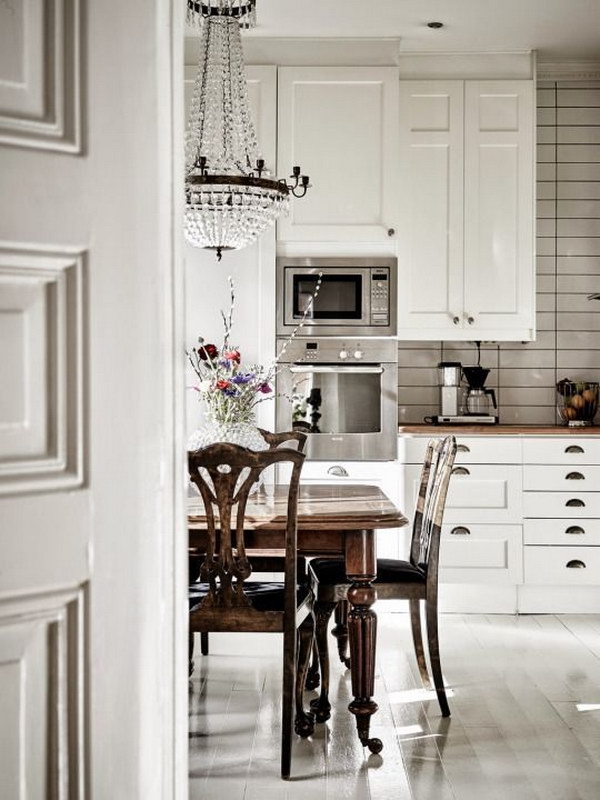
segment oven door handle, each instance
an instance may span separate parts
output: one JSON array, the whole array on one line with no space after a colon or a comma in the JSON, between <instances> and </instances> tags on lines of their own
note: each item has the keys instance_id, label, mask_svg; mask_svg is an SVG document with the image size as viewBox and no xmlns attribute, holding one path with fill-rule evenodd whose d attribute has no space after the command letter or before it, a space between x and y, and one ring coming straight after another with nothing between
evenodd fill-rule
<instances>
[{"instance_id":1,"label":"oven door handle","mask_svg":"<svg viewBox=\"0 0 600 800\"><path fill-rule=\"evenodd\" d=\"M383 374L384 368L380 366L358 366L350 365L346 366L312 365L304 366L292 366L289 368L291 373L339 373L354 374L358 373L367 374Z\"/></svg>"}]
</instances>

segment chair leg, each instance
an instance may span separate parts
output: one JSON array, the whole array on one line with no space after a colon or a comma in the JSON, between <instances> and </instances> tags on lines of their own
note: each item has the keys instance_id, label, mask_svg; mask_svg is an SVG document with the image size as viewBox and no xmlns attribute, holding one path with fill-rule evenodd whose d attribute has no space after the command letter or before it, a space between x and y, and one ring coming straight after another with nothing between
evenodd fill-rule
<instances>
[{"instance_id":1,"label":"chair leg","mask_svg":"<svg viewBox=\"0 0 600 800\"><path fill-rule=\"evenodd\" d=\"M422 636L421 618L420 599L410 599L409 602L411 625L412 635L416 658L423 686L427 689L431 689L432 687L427 668Z\"/></svg>"},{"instance_id":2,"label":"chair leg","mask_svg":"<svg viewBox=\"0 0 600 800\"><path fill-rule=\"evenodd\" d=\"M314 631L315 627L314 618L311 612L299 628L299 642L297 662L295 693L296 714L294 728L295 732L304 739L314 734L314 714L304 712L303 695L314 638Z\"/></svg>"},{"instance_id":3,"label":"chair leg","mask_svg":"<svg viewBox=\"0 0 600 800\"><path fill-rule=\"evenodd\" d=\"M315 640L313 638L312 649L312 659L308 670L305 684L305 688L309 690L315 689L319 686L320 682L318 651Z\"/></svg>"},{"instance_id":4,"label":"chair leg","mask_svg":"<svg viewBox=\"0 0 600 800\"><path fill-rule=\"evenodd\" d=\"M350 659L348 656L348 643L349 639L348 632L348 601L344 599L338 602L335 608L335 626L332 631L332 635L336 637L339 657L341 662L348 668L350 668Z\"/></svg>"},{"instance_id":5,"label":"chair leg","mask_svg":"<svg viewBox=\"0 0 600 800\"><path fill-rule=\"evenodd\" d=\"M450 717L450 711L444 686L441 665L439 649L438 624L437 603L437 596L433 598L427 598L425 602L426 610L428 646L433 680L441 711L443 717Z\"/></svg>"},{"instance_id":6,"label":"chair leg","mask_svg":"<svg viewBox=\"0 0 600 800\"><path fill-rule=\"evenodd\" d=\"M190 631L188 641L188 676L192 675L194 668L193 654L194 650L194 633Z\"/></svg>"},{"instance_id":7,"label":"chair leg","mask_svg":"<svg viewBox=\"0 0 600 800\"><path fill-rule=\"evenodd\" d=\"M200 636L201 640L201 654L205 656L209 654L209 636L208 632L201 632Z\"/></svg>"},{"instance_id":8,"label":"chair leg","mask_svg":"<svg viewBox=\"0 0 600 800\"><path fill-rule=\"evenodd\" d=\"M319 697L311 702L311 709L315 714L316 721L321 723L329 719L331 715L331 706L329 700L329 672L330 668L329 659L327 635L328 622L337 604L330 602L316 602L314 608L316 624L315 639L318 650L321 678L321 692Z\"/></svg>"},{"instance_id":9,"label":"chair leg","mask_svg":"<svg viewBox=\"0 0 600 800\"><path fill-rule=\"evenodd\" d=\"M290 778L293 725L294 680L296 669L296 631L286 632L284 634L282 701L282 728L281 751L281 776L285 779Z\"/></svg>"}]
</instances>

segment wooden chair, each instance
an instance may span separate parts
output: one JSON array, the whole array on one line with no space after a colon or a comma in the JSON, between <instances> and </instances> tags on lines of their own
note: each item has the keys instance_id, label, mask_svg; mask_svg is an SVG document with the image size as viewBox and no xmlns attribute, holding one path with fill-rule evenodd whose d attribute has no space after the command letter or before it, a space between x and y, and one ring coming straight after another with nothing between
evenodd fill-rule
<instances>
[{"instance_id":1,"label":"wooden chair","mask_svg":"<svg viewBox=\"0 0 600 800\"><path fill-rule=\"evenodd\" d=\"M450 436L442 440L432 441L428 445L421 475L419 494L414 518L409 561L378 558L376 586L378 599L408 599L409 603L413 642L421 679L426 688L431 688L423 644L421 624L421 601L424 601L429 655L432 678L443 717L451 716L443 681L438 640L438 568L441 528L449 481L452 472L456 451L456 440ZM321 696L310 704L319 723L330 717L329 688L329 659L327 639L327 625L332 612L336 610L336 627L333 632L338 639L338 649L342 662L350 666L346 653L347 632L344 622L344 613L348 613L346 596L348 588L343 559L317 558L309 563L309 575L315 597L316 638L321 672Z\"/></svg>"},{"instance_id":2,"label":"wooden chair","mask_svg":"<svg viewBox=\"0 0 600 800\"><path fill-rule=\"evenodd\" d=\"M253 573L284 572L285 551L261 551L251 550L247 554L251 562ZM276 449L294 442L298 452L304 452L307 435L295 430L279 433L273 433L258 427L259 432L271 449ZM189 578L190 583L196 582L199 578L202 555L196 548L190 548L188 552ZM202 632L200 636L201 655L209 655L209 632ZM307 688L315 688L319 681L317 668L314 664L311 668L311 674L307 681ZM306 561L304 557L298 557L297 564L299 582L301 577L306 581Z\"/></svg>"},{"instance_id":3,"label":"wooden chair","mask_svg":"<svg viewBox=\"0 0 600 800\"><path fill-rule=\"evenodd\" d=\"M189 600L190 610L189 623L190 633L215 631L283 633L283 680L281 774L286 779L290 774L294 695L296 706L295 732L304 737L312 734L314 726L313 715L304 713L302 696L314 632L314 620L312 612L312 593L306 584L297 587L297 509L300 473L305 456L297 451L283 448L257 452L231 444L218 443L189 454L189 472L202 497L207 521L208 547L200 568L200 582L190 585ZM283 583L261 583L248 581L253 569L246 553L244 521L249 492L261 473L270 466L284 462L292 463L292 473L288 491L287 522L285 538L285 579ZM299 641L297 658L297 636Z\"/></svg>"}]
</instances>

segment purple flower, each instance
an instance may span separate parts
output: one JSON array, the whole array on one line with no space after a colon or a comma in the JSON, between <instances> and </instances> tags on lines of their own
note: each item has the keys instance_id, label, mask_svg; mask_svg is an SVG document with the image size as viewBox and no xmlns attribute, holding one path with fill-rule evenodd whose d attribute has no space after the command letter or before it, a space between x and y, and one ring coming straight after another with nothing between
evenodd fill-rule
<instances>
[{"instance_id":1,"label":"purple flower","mask_svg":"<svg viewBox=\"0 0 600 800\"><path fill-rule=\"evenodd\" d=\"M272 392L272 388L270 386L266 381L258 386L258 391L264 394L267 394Z\"/></svg>"},{"instance_id":2,"label":"purple flower","mask_svg":"<svg viewBox=\"0 0 600 800\"><path fill-rule=\"evenodd\" d=\"M229 397L235 397L239 395L239 391L236 388L232 387L224 390L224 394Z\"/></svg>"},{"instance_id":3,"label":"purple flower","mask_svg":"<svg viewBox=\"0 0 600 800\"><path fill-rule=\"evenodd\" d=\"M254 373L239 373L232 378L232 383L237 384L246 384L252 381L256 377Z\"/></svg>"},{"instance_id":4,"label":"purple flower","mask_svg":"<svg viewBox=\"0 0 600 800\"><path fill-rule=\"evenodd\" d=\"M218 364L222 367L229 369L232 367L232 363L230 360L226 359L219 359Z\"/></svg>"}]
</instances>

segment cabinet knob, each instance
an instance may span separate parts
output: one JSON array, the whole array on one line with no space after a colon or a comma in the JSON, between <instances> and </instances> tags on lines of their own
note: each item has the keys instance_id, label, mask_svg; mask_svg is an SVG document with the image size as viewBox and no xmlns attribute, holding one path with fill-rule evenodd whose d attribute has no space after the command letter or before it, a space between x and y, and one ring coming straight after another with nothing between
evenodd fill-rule
<instances>
[{"instance_id":1,"label":"cabinet knob","mask_svg":"<svg viewBox=\"0 0 600 800\"><path fill-rule=\"evenodd\" d=\"M578 559L574 559L567 562L566 567L569 568L577 568L579 569L586 568L586 564L582 561Z\"/></svg>"},{"instance_id":2,"label":"cabinet knob","mask_svg":"<svg viewBox=\"0 0 600 800\"><path fill-rule=\"evenodd\" d=\"M584 453L584 448L578 445L570 445L565 448L564 452L567 453L577 453L579 454Z\"/></svg>"},{"instance_id":3,"label":"cabinet knob","mask_svg":"<svg viewBox=\"0 0 600 800\"><path fill-rule=\"evenodd\" d=\"M387 231L388 238L389 237L391 237L395 235L395 231L396 232L394 228L389 228Z\"/></svg>"},{"instance_id":4,"label":"cabinet knob","mask_svg":"<svg viewBox=\"0 0 600 800\"><path fill-rule=\"evenodd\" d=\"M469 470L465 467L459 466L458 467L454 467L451 474L454 475L470 475L470 474Z\"/></svg>"},{"instance_id":5,"label":"cabinet knob","mask_svg":"<svg viewBox=\"0 0 600 800\"><path fill-rule=\"evenodd\" d=\"M344 467L340 465L334 465L328 468L327 473L331 475L343 477L348 477L348 472Z\"/></svg>"},{"instance_id":6,"label":"cabinet knob","mask_svg":"<svg viewBox=\"0 0 600 800\"><path fill-rule=\"evenodd\" d=\"M577 471L572 471L574 472L569 472L565 477L566 480L585 480L585 476L581 473Z\"/></svg>"},{"instance_id":7,"label":"cabinet knob","mask_svg":"<svg viewBox=\"0 0 600 800\"><path fill-rule=\"evenodd\" d=\"M585 504L583 500L577 498L573 498L566 501L565 506L568 507L585 507Z\"/></svg>"},{"instance_id":8,"label":"cabinet knob","mask_svg":"<svg viewBox=\"0 0 600 800\"><path fill-rule=\"evenodd\" d=\"M469 325L473 325L475 321L474 317L470 315L468 315L467 318L467 322Z\"/></svg>"},{"instance_id":9,"label":"cabinet knob","mask_svg":"<svg viewBox=\"0 0 600 800\"><path fill-rule=\"evenodd\" d=\"M467 527L463 526L457 526L450 531L451 535L471 535L470 531Z\"/></svg>"},{"instance_id":10,"label":"cabinet knob","mask_svg":"<svg viewBox=\"0 0 600 800\"><path fill-rule=\"evenodd\" d=\"M585 531L582 527L578 526L569 526L565 531L566 534L573 535L584 535Z\"/></svg>"},{"instance_id":11,"label":"cabinet knob","mask_svg":"<svg viewBox=\"0 0 600 800\"><path fill-rule=\"evenodd\" d=\"M452 318L453 323L454 325L458 325L460 322L460 318L458 315L454 315Z\"/></svg>"}]
</instances>

